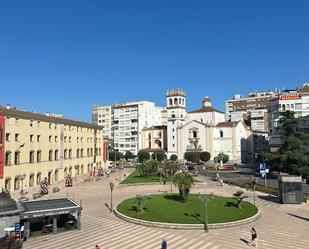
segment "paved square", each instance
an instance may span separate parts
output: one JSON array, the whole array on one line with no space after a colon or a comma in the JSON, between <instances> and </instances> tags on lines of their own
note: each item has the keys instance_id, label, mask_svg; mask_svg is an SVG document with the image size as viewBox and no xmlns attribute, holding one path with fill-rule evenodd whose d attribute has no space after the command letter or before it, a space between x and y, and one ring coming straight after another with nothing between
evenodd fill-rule
<instances>
[{"instance_id":1,"label":"paved square","mask_svg":"<svg viewBox=\"0 0 309 249\"><path fill-rule=\"evenodd\" d=\"M201 231L170 230L146 227L125 222L112 215L105 203L110 204L110 194L109 183L111 180L116 182L115 178L119 177L118 171L108 178L104 177L99 181L95 182L79 182L72 188L66 188L62 187L60 192L46 197L47 198L63 196L67 193L77 201L81 198L83 203L82 220L82 230L78 231L71 231L60 233L56 235L49 235L32 238L23 244L25 249L71 249L89 249L93 248L98 243L102 248L115 249L127 249L131 248L150 249L156 249L160 248L162 238L166 238L169 249L203 249L210 248L214 249L233 248L248 248L246 243L250 238L250 230L253 225L256 229L258 234L258 248L286 248L305 249L309 248L309 204L295 205L282 205L268 199L266 194L257 193L256 202L262 213L262 217L253 223L237 227L213 230L208 233ZM146 194L157 193L160 191L170 191L170 185L143 185L145 186L116 187L114 191L114 197L115 203L140 193ZM212 193L230 196L239 188L226 185L221 188L215 182L207 181L207 185L198 185L193 188L191 192ZM247 192L250 201L252 201L253 192ZM178 191L174 187L173 190Z\"/></svg>"}]
</instances>

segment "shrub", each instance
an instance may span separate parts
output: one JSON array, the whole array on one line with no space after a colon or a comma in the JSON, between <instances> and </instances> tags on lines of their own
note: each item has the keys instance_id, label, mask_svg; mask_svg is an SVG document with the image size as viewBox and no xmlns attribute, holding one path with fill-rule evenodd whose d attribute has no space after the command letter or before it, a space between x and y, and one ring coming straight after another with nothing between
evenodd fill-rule
<instances>
[{"instance_id":1,"label":"shrub","mask_svg":"<svg viewBox=\"0 0 309 249\"><path fill-rule=\"evenodd\" d=\"M173 154L170 156L170 160L172 161L176 161L178 159L177 155Z\"/></svg>"},{"instance_id":2,"label":"shrub","mask_svg":"<svg viewBox=\"0 0 309 249\"><path fill-rule=\"evenodd\" d=\"M205 151L203 152L201 152L200 155L200 160L205 162L209 161L211 156L209 152Z\"/></svg>"},{"instance_id":3,"label":"shrub","mask_svg":"<svg viewBox=\"0 0 309 249\"><path fill-rule=\"evenodd\" d=\"M194 162L198 162L199 156L198 158L198 153L196 152L186 152L184 153L184 157L187 161Z\"/></svg>"},{"instance_id":4,"label":"shrub","mask_svg":"<svg viewBox=\"0 0 309 249\"><path fill-rule=\"evenodd\" d=\"M141 161L141 163L150 159L150 155L148 151L144 150L140 150L138 153L138 158L140 163Z\"/></svg>"}]
</instances>

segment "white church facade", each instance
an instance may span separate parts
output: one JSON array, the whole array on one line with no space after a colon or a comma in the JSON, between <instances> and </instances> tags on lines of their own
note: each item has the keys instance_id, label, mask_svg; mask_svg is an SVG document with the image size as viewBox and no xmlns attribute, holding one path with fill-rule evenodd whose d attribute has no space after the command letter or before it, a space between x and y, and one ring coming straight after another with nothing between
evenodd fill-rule
<instances>
[{"instance_id":1,"label":"white church facade","mask_svg":"<svg viewBox=\"0 0 309 249\"><path fill-rule=\"evenodd\" d=\"M242 122L225 122L225 113L222 112L213 108L211 100L207 97L204 98L202 102L202 107L196 110L189 112L186 111L186 96L184 91L180 90L171 90L173 91L168 91L166 96L168 117L167 128L167 154L168 158L173 154L177 155L179 159L183 159L185 151L208 151L211 155L211 160L220 153L222 152L228 155L230 162L237 163L241 163L252 162L254 155L253 146L252 135L252 131Z\"/></svg>"}]
</instances>

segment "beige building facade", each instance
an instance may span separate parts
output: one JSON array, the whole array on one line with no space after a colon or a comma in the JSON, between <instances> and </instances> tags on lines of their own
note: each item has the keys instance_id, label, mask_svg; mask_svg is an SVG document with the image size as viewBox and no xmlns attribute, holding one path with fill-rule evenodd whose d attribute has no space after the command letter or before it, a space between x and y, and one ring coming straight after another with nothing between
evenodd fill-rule
<instances>
[{"instance_id":1,"label":"beige building facade","mask_svg":"<svg viewBox=\"0 0 309 249\"><path fill-rule=\"evenodd\" d=\"M88 123L34 113L8 108L0 107L0 187L8 189L10 191L20 191L22 187L26 186L29 188L37 186L46 177L49 184L64 180L68 174L75 178L88 173L93 169L99 168L100 166L105 167L106 163L106 141L103 140L103 132L102 127Z\"/></svg>"}]
</instances>

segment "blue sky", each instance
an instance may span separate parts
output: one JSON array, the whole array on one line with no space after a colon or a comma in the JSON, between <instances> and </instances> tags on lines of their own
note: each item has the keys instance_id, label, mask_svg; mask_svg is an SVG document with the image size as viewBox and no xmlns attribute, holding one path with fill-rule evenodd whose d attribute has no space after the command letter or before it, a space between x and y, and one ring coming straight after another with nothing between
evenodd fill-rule
<instances>
[{"instance_id":1,"label":"blue sky","mask_svg":"<svg viewBox=\"0 0 309 249\"><path fill-rule=\"evenodd\" d=\"M144 99L154 101L159 105L165 105L165 91L171 88L184 88L187 94L187 110L200 108L202 96L208 95L212 100L215 107L224 110L224 100L237 93L244 94L251 91L279 88L294 88L309 80L309 1L258 0L254 1L243 0L183 1L176 0L134 1L49 0L26 1L2 0L0 4L0 101L1 105L8 103L22 109L62 113L68 117L91 121L91 108L94 103L107 104Z\"/></svg>"}]
</instances>

